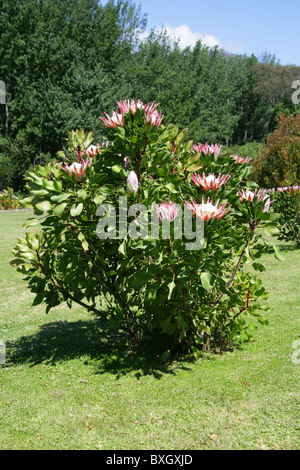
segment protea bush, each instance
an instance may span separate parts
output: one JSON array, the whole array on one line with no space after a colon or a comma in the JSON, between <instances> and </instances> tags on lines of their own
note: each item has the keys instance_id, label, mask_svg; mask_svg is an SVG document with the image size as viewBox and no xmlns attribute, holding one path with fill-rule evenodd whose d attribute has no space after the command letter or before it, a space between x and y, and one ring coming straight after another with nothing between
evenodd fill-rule
<instances>
[{"instance_id":1,"label":"protea bush","mask_svg":"<svg viewBox=\"0 0 300 470\"><path fill-rule=\"evenodd\" d=\"M34 208L35 217L25 223L24 229L39 223L39 230L35 233L30 229L17 242L12 263L24 274L30 289L36 294L34 305L45 303L46 312L64 301L70 307L75 302L101 318L104 326L126 334L137 347L153 342L164 347L163 358L178 350L198 353L204 348L224 348L237 339L249 335L249 316L263 323L264 301L268 295L256 273L265 269L257 260L268 250L277 215L269 212L270 197L248 180L252 169L248 162L225 153L218 144L196 143L186 140L187 129L179 130L177 125L170 125L158 109L158 104L130 101L117 102L117 109L101 118L107 133L107 143L92 143L93 135L82 130L69 132L69 146L67 151L59 152L55 160L44 166L37 166L26 174L29 196L22 201L23 206Z\"/></svg>"}]
</instances>

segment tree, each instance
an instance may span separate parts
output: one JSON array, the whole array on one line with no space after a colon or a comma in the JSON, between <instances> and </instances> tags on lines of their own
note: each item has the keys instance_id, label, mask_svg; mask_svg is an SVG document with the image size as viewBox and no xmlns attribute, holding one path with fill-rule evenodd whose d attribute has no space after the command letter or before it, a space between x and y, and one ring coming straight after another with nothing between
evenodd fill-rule
<instances>
[{"instance_id":1,"label":"tree","mask_svg":"<svg viewBox=\"0 0 300 470\"><path fill-rule=\"evenodd\" d=\"M21 2L2 0L0 15L0 76L6 84L11 99L9 106L8 144L2 139L1 154L15 140L14 147L20 142L18 135L22 131L22 143L27 138L26 147L33 151L26 161L31 164L38 160L42 161L50 151L52 155L61 148L67 129L85 124L100 132L98 115L115 102L117 90L114 78L120 69L121 59L127 61L136 42L138 35L145 25L145 17L141 16L140 10L129 0L109 1L104 7L97 0L25 0ZM19 189L24 183L22 174L18 171L14 181ZM4 109L1 109L2 135L4 135ZM23 168L23 162L15 162L18 168ZM22 154L20 149L12 158Z\"/></svg>"},{"instance_id":2,"label":"tree","mask_svg":"<svg viewBox=\"0 0 300 470\"><path fill-rule=\"evenodd\" d=\"M271 135L267 138L266 147L261 156L254 163L254 177L258 184L268 188L272 188L280 186L288 186L300 182L300 114L287 116L283 114L278 121L278 129Z\"/></svg>"}]
</instances>

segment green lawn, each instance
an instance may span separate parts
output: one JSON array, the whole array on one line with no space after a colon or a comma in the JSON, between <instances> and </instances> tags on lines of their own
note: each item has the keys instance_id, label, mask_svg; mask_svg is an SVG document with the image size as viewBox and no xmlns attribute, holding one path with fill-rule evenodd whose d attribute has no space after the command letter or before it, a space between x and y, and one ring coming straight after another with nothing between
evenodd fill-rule
<instances>
[{"instance_id":1,"label":"green lawn","mask_svg":"<svg viewBox=\"0 0 300 470\"><path fill-rule=\"evenodd\" d=\"M261 276L270 295L269 299L268 326L259 325L253 332L252 340L233 351L218 355L204 355L196 362L177 362L164 366L157 357L151 361L143 356L127 354L116 342L114 337L107 339L103 336L97 319L75 306L71 311L64 305L54 309L46 316L44 305L31 307L33 298L21 276L9 264L15 240L21 233L22 222L32 214L26 212L0 212L0 340L6 344L6 363L0 366L0 449L77 449L128 450L147 449L151 450L244 449L299 449L299 400L300 352L297 361L292 361L293 342L300 339L299 314L299 301L300 251L284 243L279 243L284 260L278 262L271 253L263 258L267 269Z\"/></svg>"}]
</instances>

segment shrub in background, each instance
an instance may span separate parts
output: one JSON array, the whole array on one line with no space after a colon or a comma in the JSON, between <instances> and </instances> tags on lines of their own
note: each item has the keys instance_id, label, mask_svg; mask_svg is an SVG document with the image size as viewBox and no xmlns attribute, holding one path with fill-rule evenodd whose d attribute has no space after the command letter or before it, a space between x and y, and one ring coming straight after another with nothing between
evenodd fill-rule
<instances>
[{"instance_id":1,"label":"shrub in background","mask_svg":"<svg viewBox=\"0 0 300 470\"><path fill-rule=\"evenodd\" d=\"M20 204L19 197L15 196L12 188L8 188L1 192L0 193L0 210L7 210L12 209L14 210L19 208Z\"/></svg>"},{"instance_id":2,"label":"shrub in background","mask_svg":"<svg viewBox=\"0 0 300 470\"><path fill-rule=\"evenodd\" d=\"M299 246L300 244L300 188L297 184L289 187L280 187L271 191L272 193L273 204L272 208L274 212L279 213L280 217L278 221L278 226L279 232L277 236L279 240L283 240L294 243Z\"/></svg>"},{"instance_id":3,"label":"shrub in background","mask_svg":"<svg viewBox=\"0 0 300 470\"><path fill-rule=\"evenodd\" d=\"M254 183L245 183L252 169L245 159L221 154L219 145L197 144L185 140L187 130L171 124L159 113L157 104L128 101L121 101L111 115L101 118L106 126L108 143L92 145L92 134L77 130L69 133L70 144L67 151L58 153L62 161L55 160L43 166L38 166L27 173L27 188L31 195L22 201L23 207L32 207L39 218L28 219L24 228L40 223L40 230L36 233L28 230L15 246L13 264L25 275L29 288L36 294L34 305L44 302L47 311L64 301L71 307L74 302L100 316L105 326L118 331L125 331L134 343L138 345L157 340L164 346L163 360L174 350L188 351L196 354L203 348L223 348L237 338L249 335L246 319L247 314L264 323L261 313L267 308L263 303L267 295L261 281L256 274L243 269L245 262L251 262L255 271L264 271L264 266L257 260L269 249L277 215L269 212L269 196ZM192 230L193 238L182 229L188 221ZM199 246L197 236L204 223L204 235Z\"/></svg>"},{"instance_id":4,"label":"shrub in background","mask_svg":"<svg viewBox=\"0 0 300 470\"><path fill-rule=\"evenodd\" d=\"M254 171L253 176L256 182L261 186L266 188L270 188L296 184L300 182L300 114L287 116L284 114L279 117L277 130L272 135L267 138L266 147L261 156L253 161Z\"/></svg>"}]
</instances>

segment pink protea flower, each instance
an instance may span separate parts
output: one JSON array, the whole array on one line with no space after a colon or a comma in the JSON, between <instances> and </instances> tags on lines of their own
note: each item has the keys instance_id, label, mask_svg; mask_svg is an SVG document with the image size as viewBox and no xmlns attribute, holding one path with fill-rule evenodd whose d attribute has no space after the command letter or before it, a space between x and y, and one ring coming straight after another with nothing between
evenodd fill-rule
<instances>
[{"instance_id":1,"label":"pink protea flower","mask_svg":"<svg viewBox=\"0 0 300 470\"><path fill-rule=\"evenodd\" d=\"M69 167L65 161L65 167L62 167L62 169L67 170L70 175L74 174L74 172L76 176L78 181L82 181L86 173L86 170L89 165L91 165L91 159L87 159L84 161L85 160L81 160L80 164L79 162L73 162Z\"/></svg>"},{"instance_id":2,"label":"pink protea flower","mask_svg":"<svg viewBox=\"0 0 300 470\"><path fill-rule=\"evenodd\" d=\"M163 118L163 117L160 111L160 114L156 109L158 105L158 104L151 102L153 103L149 103L145 106L144 110L146 114L146 121L149 122L150 122L150 127L153 127L155 124L159 128L162 122Z\"/></svg>"},{"instance_id":3,"label":"pink protea flower","mask_svg":"<svg viewBox=\"0 0 300 470\"><path fill-rule=\"evenodd\" d=\"M118 101L117 104L119 108L119 110L121 114L125 114L129 112L130 110L135 114L138 108L143 109L144 109L144 105L142 101L138 100L136 103L134 100L128 101L130 100L125 100L121 101Z\"/></svg>"},{"instance_id":4,"label":"pink protea flower","mask_svg":"<svg viewBox=\"0 0 300 470\"><path fill-rule=\"evenodd\" d=\"M190 202L189 201L185 201L188 206L193 212L195 215L203 220L209 220L213 218L217 218L219 220L230 210L230 206L225 210L226 202L219 206L219 199L214 205L209 197L206 203L202 196L202 202L203 203L199 204L194 201Z\"/></svg>"},{"instance_id":5,"label":"pink protea flower","mask_svg":"<svg viewBox=\"0 0 300 470\"><path fill-rule=\"evenodd\" d=\"M229 179L230 179L231 175L227 174L225 176L221 176L221 172L217 177L213 174L209 174L207 177L203 171L203 175L202 178L199 174L195 173L194 172L191 176L192 181L198 186L202 186L205 191L210 189L217 190L221 185L226 184Z\"/></svg>"},{"instance_id":6,"label":"pink protea flower","mask_svg":"<svg viewBox=\"0 0 300 470\"><path fill-rule=\"evenodd\" d=\"M107 127L110 127L116 129L118 125L122 127L124 127L124 114L119 114L114 111L113 110L111 118L107 113L105 113L106 117L107 118L100 117L100 119L104 122Z\"/></svg>"},{"instance_id":7,"label":"pink protea flower","mask_svg":"<svg viewBox=\"0 0 300 470\"><path fill-rule=\"evenodd\" d=\"M238 195L240 195L241 196L240 201L246 200L249 202L253 201L253 200L256 196L260 202L268 198L268 195L266 194L266 190L262 189L255 188L255 191L252 191L247 188L245 190L243 189L238 191Z\"/></svg>"},{"instance_id":8,"label":"pink protea flower","mask_svg":"<svg viewBox=\"0 0 300 470\"><path fill-rule=\"evenodd\" d=\"M269 212L269 211L271 204L275 201L270 201L272 200L268 197L267 199L266 197L266 202L264 206L263 211L264 213Z\"/></svg>"},{"instance_id":9,"label":"pink protea flower","mask_svg":"<svg viewBox=\"0 0 300 470\"><path fill-rule=\"evenodd\" d=\"M85 151L85 153L89 155L90 157L94 157L100 152L101 148L105 148L104 147L108 148L108 141L104 142L101 145L97 143L97 145L90 145Z\"/></svg>"},{"instance_id":10,"label":"pink protea flower","mask_svg":"<svg viewBox=\"0 0 300 470\"><path fill-rule=\"evenodd\" d=\"M91 157L95 157L98 153L100 147L97 143L97 145L91 145L86 149L86 153Z\"/></svg>"},{"instance_id":11,"label":"pink protea flower","mask_svg":"<svg viewBox=\"0 0 300 470\"><path fill-rule=\"evenodd\" d=\"M108 127L117 128L117 125L124 127L124 115L131 111L135 116L137 109L142 109L145 113L146 117L146 121L150 123L150 127L153 127L155 125L160 126L163 118L162 114L157 111L156 109L158 105L157 103L151 102L145 105L139 99L136 103L134 100L129 101L123 100L125 101L118 101L117 104L119 109L119 113L113 112L111 117L106 114L105 112L106 118L100 117L100 118Z\"/></svg>"},{"instance_id":12,"label":"pink protea flower","mask_svg":"<svg viewBox=\"0 0 300 470\"><path fill-rule=\"evenodd\" d=\"M203 144L199 143L198 145L194 145L193 144L192 149L200 153L203 153L207 155L210 154L214 153L215 159L217 159L221 150L222 146L222 145L217 144L213 144L209 145L208 143Z\"/></svg>"},{"instance_id":13,"label":"pink protea flower","mask_svg":"<svg viewBox=\"0 0 300 470\"><path fill-rule=\"evenodd\" d=\"M133 192L137 193L139 184L138 178L135 172L131 170L127 179L127 191L130 192L135 191Z\"/></svg>"},{"instance_id":14,"label":"pink protea flower","mask_svg":"<svg viewBox=\"0 0 300 470\"><path fill-rule=\"evenodd\" d=\"M230 155L230 157L234 158L236 164L249 163L252 161L252 158L248 157L242 157L238 155Z\"/></svg>"},{"instance_id":15,"label":"pink protea flower","mask_svg":"<svg viewBox=\"0 0 300 470\"><path fill-rule=\"evenodd\" d=\"M162 201L160 205L156 204L155 205L156 212L157 216L160 220L166 219L170 222L172 222L176 217L178 215L179 211L177 204L171 201L167 202Z\"/></svg>"},{"instance_id":16,"label":"pink protea flower","mask_svg":"<svg viewBox=\"0 0 300 470\"><path fill-rule=\"evenodd\" d=\"M265 201L265 206L264 204L263 212L269 212L270 206L274 201L271 201L270 197L267 190L263 189L259 189L259 191L256 187L255 191L251 191L248 189L239 191L238 194L241 196L240 201L246 200L249 202L253 201L254 197L258 197L259 202Z\"/></svg>"}]
</instances>

